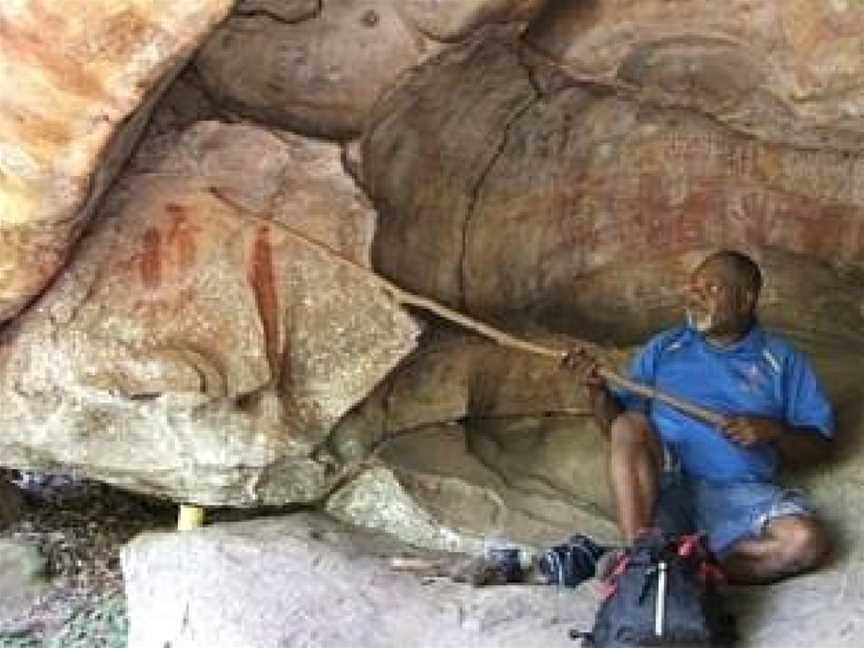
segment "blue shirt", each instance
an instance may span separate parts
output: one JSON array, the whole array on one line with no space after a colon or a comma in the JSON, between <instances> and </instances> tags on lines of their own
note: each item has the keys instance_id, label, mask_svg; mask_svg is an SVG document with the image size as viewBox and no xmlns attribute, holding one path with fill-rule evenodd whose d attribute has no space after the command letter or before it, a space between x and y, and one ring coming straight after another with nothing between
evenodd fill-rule
<instances>
[{"instance_id":1,"label":"blue shirt","mask_svg":"<svg viewBox=\"0 0 864 648\"><path fill-rule=\"evenodd\" d=\"M634 380L725 415L768 417L782 420L789 426L814 428L826 438L833 437L834 425L832 408L806 357L782 338L767 332L757 324L743 339L730 346L721 348L708 343L703 335L686 326L680 326L655 336L632 361L631 375ZM637 409L648 414L663 442L680 460L684 474L695 478L721 482L738 481L770 481L776 476L779 460L774 444L761 444L751 448L745 448L726 439L719 431L656 400L648 402L631 393L615 392L625 409Z\"/></svg>"}]
</instances>

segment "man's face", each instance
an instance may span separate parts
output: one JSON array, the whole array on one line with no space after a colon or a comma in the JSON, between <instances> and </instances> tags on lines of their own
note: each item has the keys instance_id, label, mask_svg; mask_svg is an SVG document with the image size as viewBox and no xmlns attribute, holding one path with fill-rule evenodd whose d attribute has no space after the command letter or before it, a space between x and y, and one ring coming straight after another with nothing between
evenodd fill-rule
<instances>
[{"instance_id":1,"label":"man's face","mask_svg":"<svg viewBox=\"0 0 864 648\"><path fill-rule=\"evenodd\" d=\"M745 331L751 322L755 300L751 292L741 287L731 266L721 260L709 260L697 268L691 276L688 286L686 300L687 319L690 326L708 337L722 338L728 336L733 337Z\"/></svg>"}]
</instances>

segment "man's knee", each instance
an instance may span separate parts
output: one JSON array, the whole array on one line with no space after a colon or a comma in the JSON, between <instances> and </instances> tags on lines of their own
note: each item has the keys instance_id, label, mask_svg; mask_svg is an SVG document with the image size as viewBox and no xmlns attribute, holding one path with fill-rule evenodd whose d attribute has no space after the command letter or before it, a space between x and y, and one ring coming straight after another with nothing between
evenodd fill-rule
<instances>
[{"instance_id":1,"label":"man's knee","mask_svg":"<svg viewBox=\"0 0 864 648\"><path fill-rule=\"evenodd\" d=\"M768 583L816 569L825 563L830 553L830 544L824 528L813 518L786 516L770 521L763 538L741 541L723 561L723 565L731 581L741 584Z\"/></svg>"},{"instance_id":2,"label":"man's knee","mask_svg":"<svg viewBox=\"0 0 864 648\"><path fill-rule=\"evenodd\" d=\"M771 521L766 529L765 539L772 542L774 556L768 560L774 567L776 577L781 578L809 571L819 567L825 563L830 552L830 545L827 534L822 525L812 518L796 516L784 516Z\"/></svg>"},{"instance_id":3,"label":"man's knee","mask_svg":"<svg viewBox=\"0 0 864 648\"><path fill-rule=\"evenodd\" d=\"M802 517L779 518L769 525L769 532L779 539L785 555L785 560L791 571L802 572L817 568L825 562L830 552L830 544L824 527L812 518Z\"/></svg>"}]
</instances>

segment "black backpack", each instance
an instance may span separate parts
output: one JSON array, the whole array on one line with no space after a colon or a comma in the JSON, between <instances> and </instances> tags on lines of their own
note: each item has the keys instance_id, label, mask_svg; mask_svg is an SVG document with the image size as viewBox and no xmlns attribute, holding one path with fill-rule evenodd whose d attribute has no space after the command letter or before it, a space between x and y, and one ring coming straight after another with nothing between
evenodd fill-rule
<instances>
[{"instance_id":1,"label":"black backpack","mask_svg":"<svg viewBox=\"0 0 864 648\"><path fill-rule=\"evenodd\" d=\"M570 631L571 638L582 638L584 648L626 648L636 646L723 646L732 644L737 635L733 618L726 612L723 599L717 587L723 576L704 548L700 536L688 536L672 539L656 534L641 538L624 554L620 562L604 582L607 592L599 609L591 632Z\"/></svg>"}]
</instances>

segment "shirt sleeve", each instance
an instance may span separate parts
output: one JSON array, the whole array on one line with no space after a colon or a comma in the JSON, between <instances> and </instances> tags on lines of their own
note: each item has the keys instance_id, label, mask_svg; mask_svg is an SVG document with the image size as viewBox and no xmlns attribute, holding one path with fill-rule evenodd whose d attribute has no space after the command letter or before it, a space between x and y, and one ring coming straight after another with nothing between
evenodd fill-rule
<instances>
[{"instance_id":1,"label":"shirt sleeve","mask_svg":"<svg viewBox=\"0 0 864 648\"><path fill-rule=\"evenodd\" d=\"M789 358L784 384L784 413L787 424L796 427L809 427L817 429L825 438L833 438L835 426L833 409L821 383L813 370L809 361L801 352L794 351Z\"/></svg>"},{"instance_id":2,"label":"shirt sleeve","mask_svg":"<svg viewBox=\"0 0 864 648\"><path fill-rule=\"evenodd\" d=\"M658 356L662 349L663 341L666 337L661 335L650 340L634 357L630 365L629 376L631 380L649 386L653 386L655 382L655 373ZM612 393L623 409L648 413L650 404L649 400L621 387L612 389Z\"/></svg>"}]
</instances>

